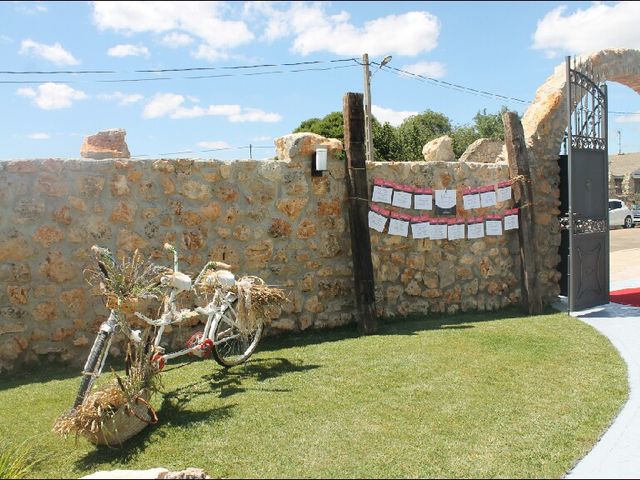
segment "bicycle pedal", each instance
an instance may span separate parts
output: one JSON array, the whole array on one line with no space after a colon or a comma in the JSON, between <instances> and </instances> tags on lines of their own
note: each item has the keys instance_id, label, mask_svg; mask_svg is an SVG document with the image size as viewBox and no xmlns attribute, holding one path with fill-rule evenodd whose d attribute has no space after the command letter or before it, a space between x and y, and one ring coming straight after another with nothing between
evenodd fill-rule
<instances>
[{"instance_id":1,"label":"bicycle pedal","mask_svg":"<svg viewBox=\"0 0 640 480\"><path fill-rule=\"evenodd\" d=\"M166 362L166 360L163 355L159 353L156 353L152 356L151 361L157 363L158 365L158 370L162 370L165 366Z\"/></svg>"},{"instance_id":2,"label":"bicycle pedal","mask_svg":"<svg viewBox=\"0 0 640 480\"><path fill-rule=\"evenodd\" d=\"M208 358L211 354L213 350L213 342L209 339L202 340L204 332L200 331L192 335L186 343L186 347L191 349L192 348L197 347L196 349L188 353L188 355L197 357L202 358Z\"/></svg>"}]
</instances>

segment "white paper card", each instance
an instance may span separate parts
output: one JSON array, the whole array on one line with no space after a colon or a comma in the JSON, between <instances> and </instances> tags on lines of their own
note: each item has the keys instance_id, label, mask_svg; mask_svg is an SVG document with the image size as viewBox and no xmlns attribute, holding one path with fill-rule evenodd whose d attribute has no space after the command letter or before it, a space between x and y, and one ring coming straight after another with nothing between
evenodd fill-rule
<instances>
[{"instance_id":1,"label":"white paper card","mask_svg":"<svg viewBox=\"0 0 640 480\"><path fill-rule=\"evenodd\" d=\"M391 218L390 220L388 232L391 235L396 235L400 236L407 237L408 235L409 222L407 221Z\"/></svg>"},{"instance_id":2,"label":"white paper card","mask_svg":"<svg viewBox=\"0 0 640 480\"><path fill-rule=\"evenodd\" d=\"M450 190L435 190L435 200L436 206L444 209L454 207L456 204L456 189Z\"/></svg>"},{"instance_id":3,"label":"white paper card","mask_svg":"<svg viewBox=\"0 0 640 480\"><path fill-rule=\"evenodd\" d=\"M388 218L373 211L369 211L368 218L369 227L379 232L383 232Z\"/></svg>"},{"instance_id":4,"label":"white paper card","mask_svg":"<svg viewBox=\"0 0 640 480\"><path fill-rule=\"evenodd\" d=\"M433 206L433 194L414 194L414 208L418 210L432 210Z\"/></svg>"},{"instance_id":5,"label":"white paper card","mask_svg":"<svg viewBox=\"0 0 640 480\"><path fill-rule=\"evenodd\" d=\"M447 225L445 224L431 224L431 237L429 237L433 240L436 240L447 239Z\"/></svg>"},{"instance_id":6,"label":"white paper card","mask_svg":"<svg viewBox=\"0 0 640 480\"><path fill-rule=\"evenodd\" d=\"M430 234L431 230L429 222L422 222L416 223L411 224L412 237L415 239L419 239L430 238Z\"/></svg>"},{"instance_id":7,"label":"white paper card","mask_svg":"<svg viewBox=\"0 0 640 480\"><path fill-rule=\"evenodd\" d=\"M463 208L466 210L476 209L481 207L480 199L480 195L478 193L463 195Z\"/></svg>"},{"instance_id":8,"label":"white paper card","mask_svg":"<svg viewBox=\"0 0 640 480\"><path fill-rule=\"evenodd\" d=\"M467 238L470 239L484 238L484 222L479 222L475 223L468 224L467 229Z\"/></svg>"},{"instance_id":9,"label":"white paper card","mask_svg":"<svg viewBox=\"0 0 640 480\"><path fill-rule=\"evenodd\" d=\"M486 235L489 236L497 236L502 235L502 221L498 220L487 220L486 223Z\"/></svg>"},{"instance_id":10,"label":"white paper card","mask_svg":"<svg viewBox=\"0 0 640 480\"><path fill-rule=\"evenodd\" d=\"M412 193L396 190L394 190L392 204L394 206L410 209L412 202Z\"/></svg>"},{"instance_id":11,"label":"white paper card","mask_svg":"<svg viewBox=\"0 0 640 480\"><path fill-rule=\"evenodd\" d=\"M498 187L497 192L497 200L500 202L510 200L512 195L511 189L511 185L510 185L502 187Z\"/></svg>"},{"instance_id":12,"label":"white paper card","mask_svg":"<svg viewBox=\"0 0 640 480\"><path fill-rule=\"evenodd\" d=\"M496 194L495 190L491 190L493 191L483 192L480 194L481 206L484 207L494 206L497 203Z\"/></svg>"},{"instance_id":13,"label":"white paper card","mask_svg":"<svg viewBox=\"0 0 640 480\"><path fill-rule=\"evenodd\" d=\"M518 229L519 227L518 219L518 215L516 214L514 215L508 215L504 217L504 231L509 230Z\"/></svg>"},{"instance_id":14,"label":"white paper card","mask_svg":"<svg viewBox=\"0 0 640 480\"><path fill-rule=\"evenodd\" d=\"M465 225L463 224L456 224L452 225L448 225L448 239L451 240L456 240L463 239L465 238L464 233L465 228L464 230Z\"/></svg>"},{"instance_id":15,"label":"white paper card","mask_svg":"<svg viewBox=\"0 0 640 480\"><path fill-rule=\"evenodd\" d=\"M383 203L391 204L392 200L393 189L389 187L383 187L378 185L374 185L372 196L372 201L376 202Z\"/></svg>"}]
</instances>

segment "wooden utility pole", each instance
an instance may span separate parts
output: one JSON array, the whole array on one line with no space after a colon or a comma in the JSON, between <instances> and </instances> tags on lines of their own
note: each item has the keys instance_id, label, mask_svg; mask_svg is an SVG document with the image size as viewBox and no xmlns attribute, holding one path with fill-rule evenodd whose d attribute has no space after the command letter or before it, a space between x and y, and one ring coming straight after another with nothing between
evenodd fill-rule
<instances>
[{"instance_id":1,"label":"wooden utility pole","mask_svg":"<svg viewBox=\"0 0 640 480\"><path fill-rule=\"evenodd\" d=\"M344 141L347 160L346 164L346 172L347 188L349 199L349 216L356 300L358 313L358 324L361 333L366 334L376 333L377 325L375 307L374 281L370 239L368 225L368 187L365 156L365 129L363 101L363 95L359 93L346 93L343 99Z\"/></svg>"},{"instance_id":2,"label":"wooden utility pole","mask_svg":"<svg viewBox=\"0 0 640 480\"><path fill-rule=\"evenodd\" d=\"M373 161L373 150L372 127L371 98L371 92L370 85L371 75L369 65L369 58L367 53L363 54L364 84L364 106L365 122L364 126L365 130L365 135L364 139L365 143L365 155L366 161Z\"/></svg>"},{"instance_id":3,"label":"wooden utility pole","mask_svg":"<svg viewBox=\"0 0 640 480\"><path fill-rule=\"evenodd\" d=\"M513 183L514 196L520 207L519 228L518 232L520 244L522 305L529 314L538 314L542 312L542 306L541 293L538 287L534 238L533 201L528 153L527 153L522 124L516 112L505 112L502 117L505 134L505 141L510 177L517 180Z\"/></svg>"}]
</instances>

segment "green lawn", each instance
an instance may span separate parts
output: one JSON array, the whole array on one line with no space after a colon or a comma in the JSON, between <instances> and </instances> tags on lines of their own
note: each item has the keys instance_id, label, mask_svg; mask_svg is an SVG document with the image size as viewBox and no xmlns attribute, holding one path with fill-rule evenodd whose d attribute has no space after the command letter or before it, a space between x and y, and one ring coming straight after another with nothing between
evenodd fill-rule
<instances>
[{"instance_id":1,"label":"green lawn","mask_svg":"<svg viewBox=\"0 0 640 480\"><path fill-rule=\"evenodd\" d=\"M119 449L97 448L83 440L62 439L49 432L55 418L71 404L79 381L75 371L67 369L42 370L0 379L0 438L28 441L45 460L31 471L33 477L77 477L100 469L165 467L171 470L198 466L214 477L562 477L604 432L627 398L626 367L608 340L592 328L562 313L523 318L515 309L497 313L418 318L390 321L381 325L379 335L358 338L354 327L264 340L248 365L224 371L211 360L198 361L164 373L164 397L155 399L161 421Z\"/></svg>"}]
</instances>

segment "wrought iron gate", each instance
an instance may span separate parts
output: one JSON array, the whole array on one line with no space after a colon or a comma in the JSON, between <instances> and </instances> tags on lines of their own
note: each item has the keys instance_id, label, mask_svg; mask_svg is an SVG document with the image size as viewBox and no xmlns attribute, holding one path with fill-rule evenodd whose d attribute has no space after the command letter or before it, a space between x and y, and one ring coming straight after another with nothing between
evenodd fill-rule
<instances>
[{"instance_id":1,"label":"wrought iron gate","mask_svg":"<svg viewBox=\"0 0 640 480\"><path fill-rule=\"evenodd\" d=\"M589 64L576 65L568 56L566 60L568 123L567 135L569 194L569 311L575 311L609 303L609 230L608 207L608 158L607 135L607 86L593 80L593 72Z\"/></svg>"}]
</instances>

